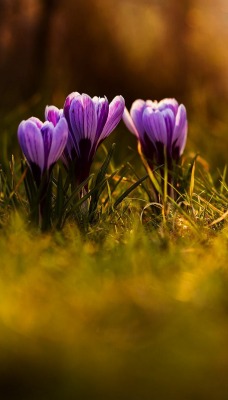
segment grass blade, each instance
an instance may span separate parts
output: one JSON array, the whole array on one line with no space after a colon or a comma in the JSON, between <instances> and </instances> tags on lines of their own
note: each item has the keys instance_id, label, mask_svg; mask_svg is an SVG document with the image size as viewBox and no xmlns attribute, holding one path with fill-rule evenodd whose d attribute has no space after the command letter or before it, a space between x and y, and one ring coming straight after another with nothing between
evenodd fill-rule
<instances>
[{"instance_id":1,"label":"grass blade","mask_svg":"<svg viewBox=\"0 0 228 400\"><path fill-rule=\"evenodd\" d=\"M138 180L138 181L133 184L118 198L115 202L113 206L114 210L125 198L145 180L148 178L148 174L146 175Z\"/></svg>"},{"instance_id":2,"label":"grass blade","mask_svg":"<svg viewBox=\"0 0 228 400\"><path fill-rule=\"evenodd\" d=\"M105 176L107 172L110 163L115 149L116 144L112 144L111 148L108 153L104 162L99 172L98 172L94 187L94 191L91 196L91 199L89 209L89 221L92 222L95 216L96 211L97 209L99 198L105 187L106 181ZM116 171L113 173L116 174ZM102 184L100 183L103 182Z\"/></svg>"}]
</instances>

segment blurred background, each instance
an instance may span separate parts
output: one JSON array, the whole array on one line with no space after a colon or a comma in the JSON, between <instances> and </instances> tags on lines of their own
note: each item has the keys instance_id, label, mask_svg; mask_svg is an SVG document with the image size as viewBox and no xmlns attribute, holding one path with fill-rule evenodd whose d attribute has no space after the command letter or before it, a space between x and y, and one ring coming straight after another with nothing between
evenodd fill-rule
<instances>
[{"instance_id":1,"label":"blurred background","mask_svg":"<svg viewBox=\"0 0 228 400\"><path fill-rule=\"evenodd\" d=\"M33 115L43 119L44 108L47 103L62 107L66 96L73 91L85 92L91 95L105 95L111 100L117 93L125 96L127 108L137 98L160 100L165 97L174 97L185 104L188 110L189 126L189 137L187 152L198 152L209 161L210 166L222 168L227 161L228 139L228 4L227 0L116 0L0 0L0 86L1 148L6 157L10 157L11 152L17 151L16 134L17 126L21 120ZM135 140L121 124L117 131L118 142L122 152L126 152L129 144L135 148Z\"/></svg>"}]
</instances>

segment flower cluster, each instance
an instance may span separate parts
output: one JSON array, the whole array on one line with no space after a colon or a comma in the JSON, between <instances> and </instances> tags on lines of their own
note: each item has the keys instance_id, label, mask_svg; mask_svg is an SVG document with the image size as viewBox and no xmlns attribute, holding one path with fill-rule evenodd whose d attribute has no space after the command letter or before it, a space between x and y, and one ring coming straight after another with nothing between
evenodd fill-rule
<instances>
[{"instance_id":1,"label":"flower cluster","mask_svg":"<svg viewBox=\"0 0 228 400\"><path fill-rule=\"evenodd\" d=\"M179 105L175 99L165 99L159 102L150 100L144 101L139 99L134 102L129 113L125 107L125 102L123 96L117 96L109 103L106 97L90 97L90 95L73 92L66 99L62 109L52 106L47 106L45 110L45 122L41 122L38 118L33 117L21 122L18 128L18 139L38 190L42 183L42 196L45 197L45 193L51 180L51 172L56 162L61 159L68 174L72 189L76 188L88 180L92 163L97 150L100 145L110 134L116 128L122 117L127 127L138 139L139 151L148 168L152 170L155 166L163 166L167 161L168 171L172 170L172 166L178 163L185 147L187 134L187 121L186 110L183 104ZM42 198L42 211L45 207L45 203ZM84 189L81 194L87 192L87 185Z\"/></svg>"}]
</instances>

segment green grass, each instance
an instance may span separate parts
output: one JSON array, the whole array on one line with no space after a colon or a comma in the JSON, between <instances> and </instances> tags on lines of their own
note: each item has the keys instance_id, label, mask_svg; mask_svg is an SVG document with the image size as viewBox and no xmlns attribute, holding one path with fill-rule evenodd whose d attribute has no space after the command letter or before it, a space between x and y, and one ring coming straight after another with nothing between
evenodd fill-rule
<instances>
[{"instance_id":1,"label":"green grass","mask_svg":"<svg viewBox=\"0 0 228 400\"><path fill-rule=\"evenodd\" d=\"M226 182L226 170L209 175L204 160L196 161L186 160L175 201L170 198L166 187L165 209L152 203L148 195L150 184L148 178L125 197L126 191L140 179L129 166L114 174L115 167L111 162L102 194L95 191L94 204L98 203L96 218L84 230L72 213L62 230L58 231L54 227L47 233L42 233L31 224L28 206L18 164L12 160L10 169L1 175L0 188L0 368L0 399L40 400L61 399L100 400L144 400L157 399L190 400L195 399L226 400L228 391L227 375L228 367L227 333L228 329L228 233L227 216L228 190ZM141 169L140 178L146 172ZM103 174L99 179L103 182Z\"/></svg>"}]
</instances>

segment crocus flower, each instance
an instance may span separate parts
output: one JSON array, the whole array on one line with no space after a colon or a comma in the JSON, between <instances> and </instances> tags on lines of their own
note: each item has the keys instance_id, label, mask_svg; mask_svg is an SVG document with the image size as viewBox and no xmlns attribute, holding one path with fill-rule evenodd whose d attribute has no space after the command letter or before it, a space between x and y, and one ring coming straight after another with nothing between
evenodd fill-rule
<instances>
[{"instance_id":1,"label":"crocus flower","mask_svg":"<svg viewBox=\"0 0 228 400\"><path fill-rule=\"evenodd\" d=\"M164 163L164 147L166 150L167 158L169 167L173 162L177 162L181 156L185 147L187 135L187 121L186 110L183 104L178 105L177 101L174 99L165 99L159 102L149 100L145 101L138 99L131 105L130 114L125 108L123 119L128 129L137 137L143 154L147 160L150 167L152 167L154 162L159 165Z\"/></svg>"},{"instance_id":2,"label":"crocus flower","mask_svg":"<svg viewBox=\"0 0 228 400\"><path fill-rule=\"evenodd\" d=\"M92 162L95 154L98 147L109 134L113 131L121 119L124 112L125 102L122 96L116 96L109 105L107 98L94 97L92 98L86 94L80 94L77 92L72 92L66 99L63 110L63 114L67 121L69 129L69 134L67 144L62 157L63 162L68 170L74 170L74 175L75 183L79 184L85 180L89 175ZM46 119L53 121L59 118L61 121L61 110L46 108Z\"/></svg>"},{"instance_id":3,"label":"crocus flower","mask_svg":"<svg viewBox=\"0 0 228 400\"><path fill-rule=\"evenodd\" d=\"M55 124L47 121L43 123L38 118L32 117L21 122L18 128L18 137L19 143L28 163L34 177L35 182L39 187L42 177L46 174L48 178L54 165L61 156L66 145L68 136L68 126L65 118L60 118Z\"/></svg>"}]
</instances>

